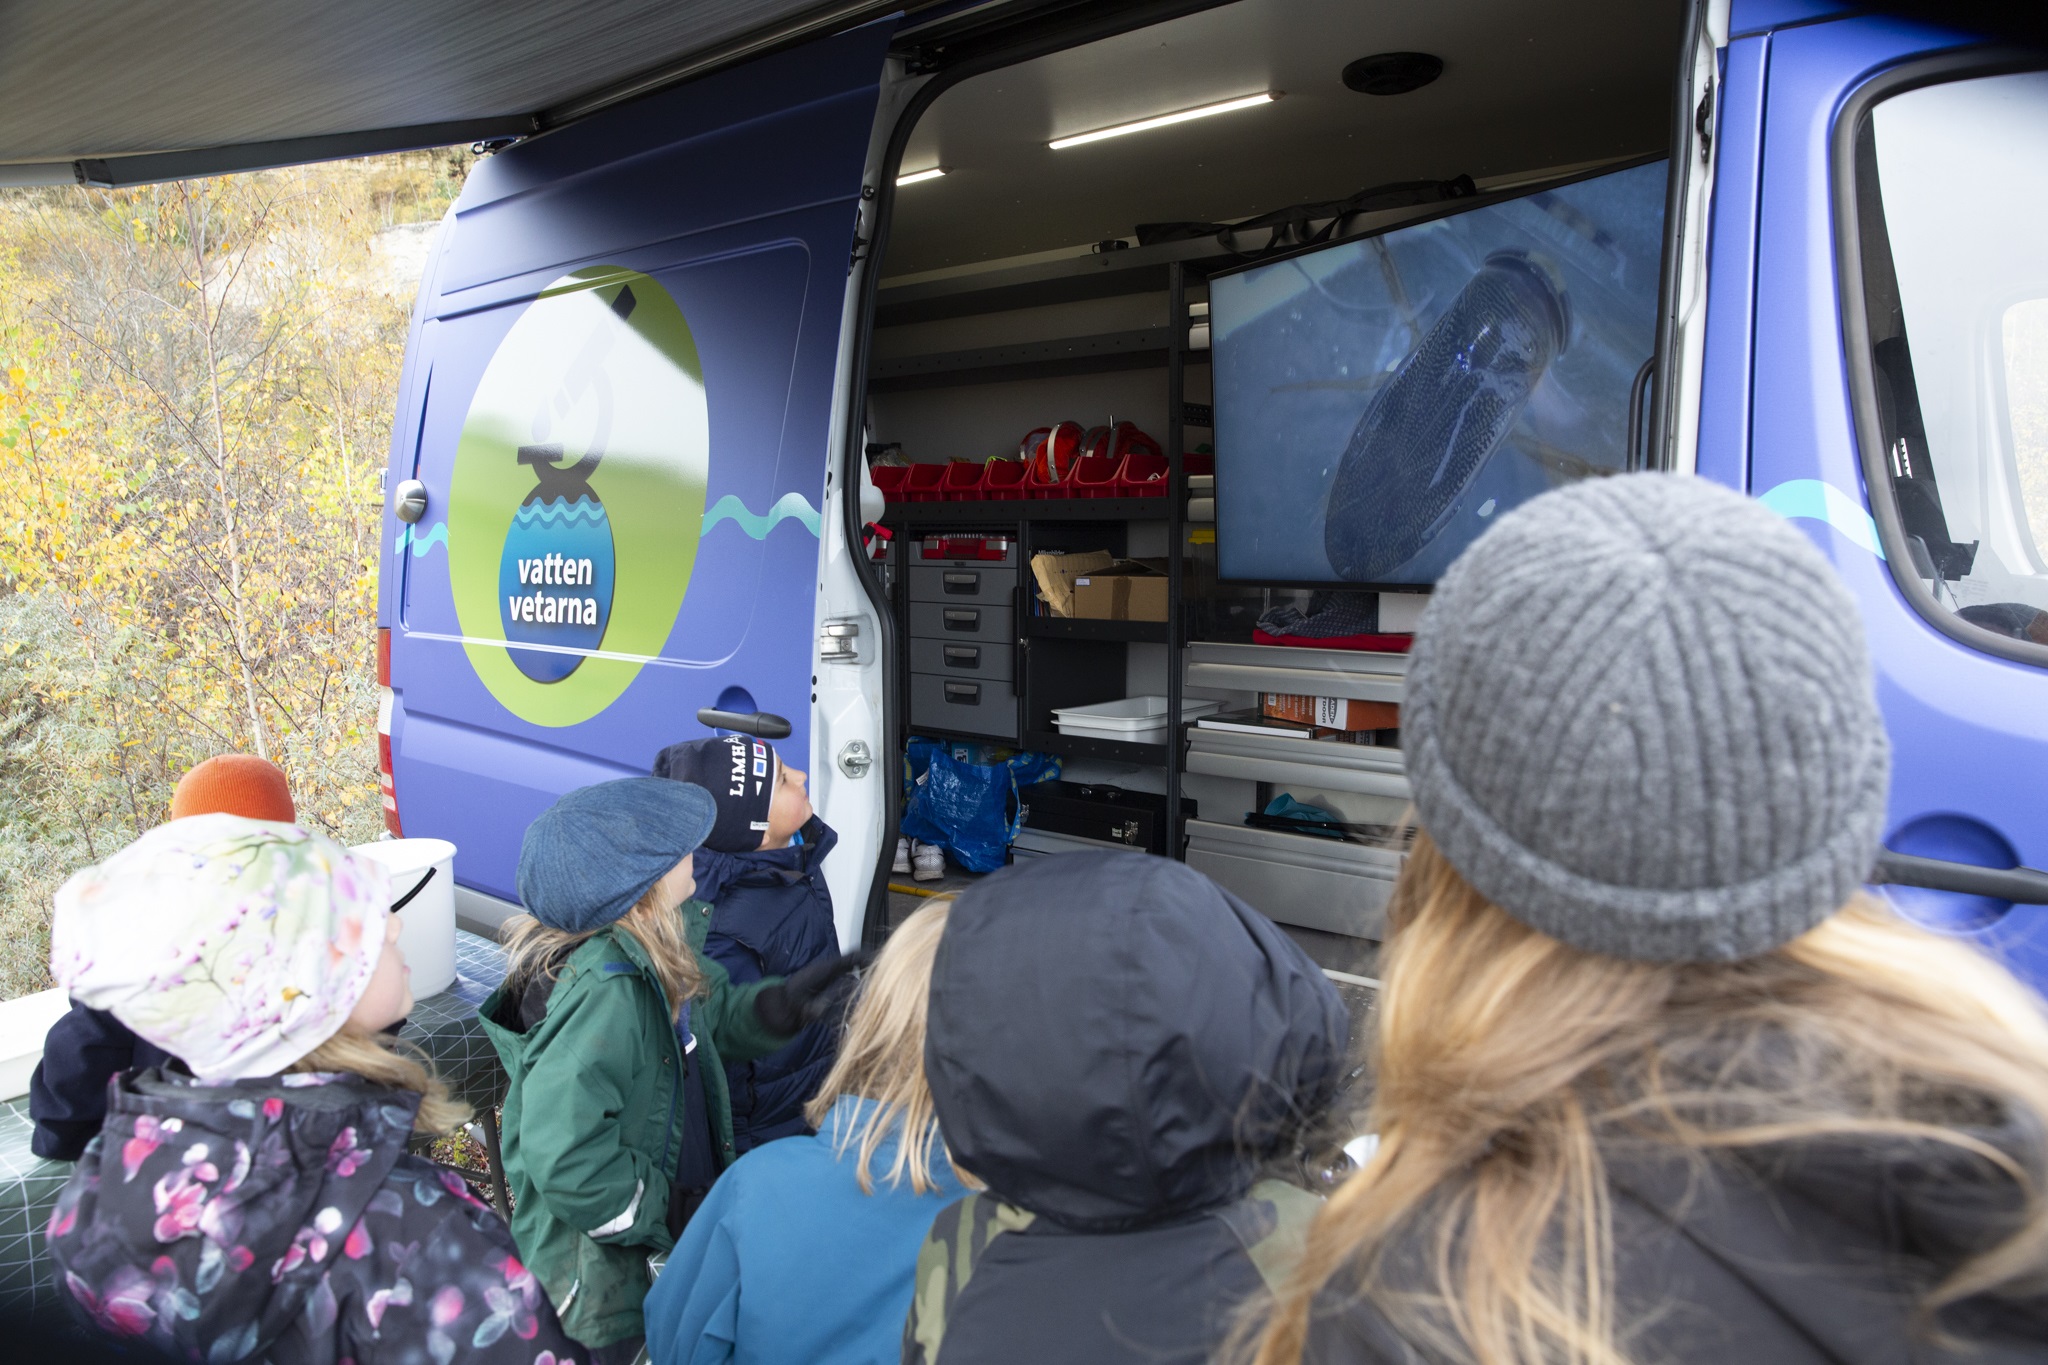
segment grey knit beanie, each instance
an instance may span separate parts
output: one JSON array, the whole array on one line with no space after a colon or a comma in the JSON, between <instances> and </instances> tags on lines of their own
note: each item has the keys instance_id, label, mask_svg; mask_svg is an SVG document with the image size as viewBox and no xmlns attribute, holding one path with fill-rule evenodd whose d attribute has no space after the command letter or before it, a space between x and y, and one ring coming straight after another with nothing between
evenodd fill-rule
<instances>
[{"instance_id":1,"label":"grey knit beanie","mask_svg":"<svg viewBox=\"0 0 2048 1365\"><path fill-rule=\"evenodd\" d=\"M1890 759L1855 602L1808 539L1762 505L1700 478L1643 473L1579 483L1541 496L1505 516L1449 567L1420 621L1409 669L1401 735L1420 823L1454 868L1489 900L1531 927L1584 950L1645 961L1734 961L1786 944L1839 909L1870 873L1879 847Z\"/></svg>"}]
</instances>

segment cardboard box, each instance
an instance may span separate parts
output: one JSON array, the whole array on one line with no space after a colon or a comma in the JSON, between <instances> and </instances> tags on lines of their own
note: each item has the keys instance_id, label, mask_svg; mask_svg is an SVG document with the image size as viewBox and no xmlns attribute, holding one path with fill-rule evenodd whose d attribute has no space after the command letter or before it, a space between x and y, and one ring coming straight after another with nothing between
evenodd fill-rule
<instances>
[{"instance_id":1,"label":"cardboard box","mask_svg":"<svg viewBox=\"0 0 2048 1365\"><path fill-rule=\"evenodd\" d=\"M1031 567L1042 598L1047 603L1050 614L1056 617L1074 617L1074 592L1077 579L1092 572L1108 569L1116 563L1115 557L1106 551L1066 554L1039 553L1032 556Z\"/></svg>"},{"instance_id":2,"label":"cardboard box","mask_svg":"<svg viewBox=\"0 0 2048 1365\"><path fill-rule=\"evenodd\" d=\"M1261 713L1271 718L1343 731L1390 730L1400 727L1398 704L1299 694L1261 694Z\"/></svg>"},{"instance_id":3,"label":"cardboard box","mask_svg":"<svg viewBox=\"0 0 2048 1365\"><path fill-rule=\"evenodd\" d=\"M1118 560L1105 568L1093 570L1074 580L1073 615L1078 618L1091 619L1166 622L1169 617L1169 578L1158 569L1141 561Z\"/></svg>"}]
</instances>

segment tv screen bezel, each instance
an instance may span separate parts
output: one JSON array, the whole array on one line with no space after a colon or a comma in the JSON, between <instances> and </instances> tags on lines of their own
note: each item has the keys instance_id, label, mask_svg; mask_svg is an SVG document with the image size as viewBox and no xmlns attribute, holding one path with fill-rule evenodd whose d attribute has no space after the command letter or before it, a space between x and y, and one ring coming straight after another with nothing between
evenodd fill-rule
<instances>
[{"instance_id":1,"label":"tv screen bezel","mask_svg":"<svg viewBox=\"0 0 2048 1365\"><path fill-rule=\"evenodd\" d=\"M1624 159L1552 179L1496 192L1488 192L1448 202L1439 208L1387 226L1366 230L1323 242L1294 247L1207 274L1206 283L1289 260L1421 226L1425 224L1670 159L1669 151L1658 151ZM1315 591L1432 594L1436 583L1371 582L1331 579L1241 578L1222 574L1222 542L1220 510L1224 499L1223 462L1219 451L1211 494L1217 506L1217 585ZM1218 404L1218 387L1215 382L1215 341L1212 329L1210 344L1212 420ZM1669 221L1663 226L1663 253L1669 250ZM1213 288L1210 293L1209 322L1215 324ZM1661 293L1657 304L1662 317Z\"/></svg>"}]
</instances>

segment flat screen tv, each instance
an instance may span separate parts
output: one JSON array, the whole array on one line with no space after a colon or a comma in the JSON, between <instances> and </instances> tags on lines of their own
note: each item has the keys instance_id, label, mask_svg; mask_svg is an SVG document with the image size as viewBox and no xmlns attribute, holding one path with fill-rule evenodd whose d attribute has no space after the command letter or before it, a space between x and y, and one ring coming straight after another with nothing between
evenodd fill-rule
<instances>
[{"instance_id":1,"label":"flat screen tv","mask_svg":"<svg viewBox=\"0 0 2048 1365\"><path fill-rule=\"evenodd\" d=\"M1554 486L1626 467L1631 390L1653 347L1666 175L1661 159L1270 260L1215 277L1211 284L1219 576L1230 581L1295 586L1426 587L1500 513Z\"/></svg>"}]
</instances>

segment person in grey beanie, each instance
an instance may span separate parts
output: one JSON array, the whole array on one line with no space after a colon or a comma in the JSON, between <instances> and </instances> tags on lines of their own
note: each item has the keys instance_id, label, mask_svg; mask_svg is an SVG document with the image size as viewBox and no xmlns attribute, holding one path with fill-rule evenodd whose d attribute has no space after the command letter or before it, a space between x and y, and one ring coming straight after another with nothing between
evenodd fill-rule
<instances>
[{"instance_id":1,"label":"person in grey beanie","mask_svg":"<svg viewBox=\"0 0 2048 1365\"><path fill-rule=\"evenodd\" d=\"M514 1200L512 1231L528 1267L593 1365L623 1365L640 1352L649 1254L667 1251L720 1172L736 1158L723 1059L745 1061L781 1047L839 1003L859 953L822 960L791 974L737 986L703 950L711 906L695 897L694 855L716 822L714 800L694 784L649 777L604 782L566 793L527 827L516 877L528 913L508 922L506 980L478 1010L511 1080L504 1107L504 1164Z\"/></svg>"},{"instance_id":2,"label":"person in grey beanie","mask_svg":"<svg viewBox=\"0 0 2048 1365\"><path fill-rule=\"evenodd\" d=\"M1268 1307L1253 1354L1259 1365L1377 1362L1691 1362L2048 1361L2048 1025L2040 999L1973 943L1914 926L1865 889L1884 827L1889 753L1854 601L1807 538L1761 505L1697 478L1647 474L1588 481L1546 494L1505 516L1449 568L1422 616L1406 680L1404 751L1419 829L1388 906L1366 1128L1380 1145L1317 1216L1299 1271Z\"/></svg>"}]
</instances>

